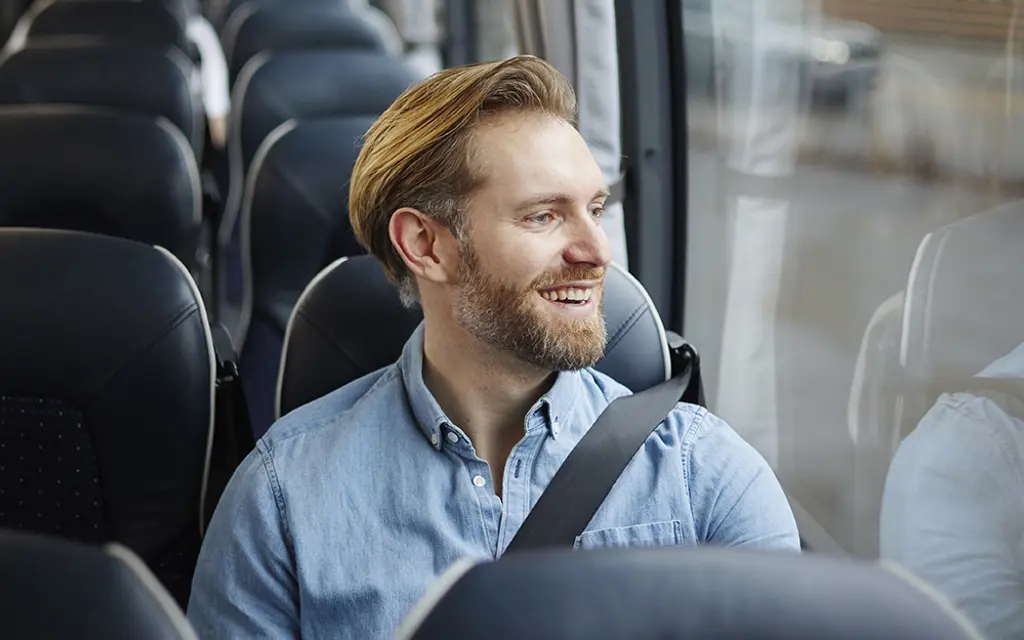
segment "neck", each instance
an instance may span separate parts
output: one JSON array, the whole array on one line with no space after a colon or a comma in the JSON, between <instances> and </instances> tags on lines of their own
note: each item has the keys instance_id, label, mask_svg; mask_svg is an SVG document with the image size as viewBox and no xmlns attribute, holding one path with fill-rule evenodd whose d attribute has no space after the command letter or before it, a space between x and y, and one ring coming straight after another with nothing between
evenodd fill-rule
<instances>
[{"instance_id":1,"label":"neck","mask_svg":"<svg viewBox=\"0 0 1024 640\"><path fill-rule=\"evenodd\" d=\"M498 442L518 441L523 436L525 414L552 385L555 374L525 363L506 353L483 343L453 322L432 322L425 321L423 380L441 408L471 440L476 448L489 450Z\"/></svg>"}]
</instances>

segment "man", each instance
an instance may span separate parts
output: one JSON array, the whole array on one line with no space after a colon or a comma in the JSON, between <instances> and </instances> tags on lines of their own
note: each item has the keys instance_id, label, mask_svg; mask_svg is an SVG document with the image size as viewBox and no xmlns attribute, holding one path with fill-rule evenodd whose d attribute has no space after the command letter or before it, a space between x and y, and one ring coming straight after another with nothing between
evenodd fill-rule
<instances>
[{"instance_id":1,"label":"man","mask_svg":"<svg viewBox=\"0 0 1024 640\"><path fill-rule=\"evenodd\" d=\"M408 304L420 303L425 317L397 363L354 382L278 421L241 465L224 493L208 531L195 577L189 616L202 638L389 638L432 580L462 556L483 559L499 557L560 465L610 401L630 391L590 368L601 357L606 335L600 311L609 247L599 221L607 191L599 168L571 123L576 103L564 78L543 60L527 56L444 71L403 93L370 129L351 177L349 212L356 236L384 265ZM798 550L798 531L781 488L764 460L726 425L697 406L679 405L633 460L578 543L579 548L711 544Z\"/></svg>"}]
</instances>

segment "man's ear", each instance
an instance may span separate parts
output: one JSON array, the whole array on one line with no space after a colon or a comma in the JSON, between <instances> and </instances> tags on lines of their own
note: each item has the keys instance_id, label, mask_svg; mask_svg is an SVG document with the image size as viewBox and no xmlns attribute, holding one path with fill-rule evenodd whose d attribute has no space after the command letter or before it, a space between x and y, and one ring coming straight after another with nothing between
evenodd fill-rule
<instances>
[{"instance_id":1,"label":"man's ear","mask_svg":"<svg viewBox=\"0 0 1024 640\"><path fill-rule=\"evenodd\" d=\"M389 235L392 243L410 271L415 276L435 283L446 283L451 281L455 274L457 255L456 243L454 237L442 224L419 210L407 207L399 209L392 214L389 223Z\"/></svg>"}]
</instances>

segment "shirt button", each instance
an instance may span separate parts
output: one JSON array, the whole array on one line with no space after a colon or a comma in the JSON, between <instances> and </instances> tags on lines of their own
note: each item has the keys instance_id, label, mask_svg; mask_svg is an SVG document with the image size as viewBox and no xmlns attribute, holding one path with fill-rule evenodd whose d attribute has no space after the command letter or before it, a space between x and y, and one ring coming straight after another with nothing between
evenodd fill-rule
<instances>
[{"instance_id":1,"label":"shirt button","mask_svg":"<svg viewBox=\"0 0 1024 640\"><path fill-rule=\"evenodd\" d=\"M560 430L560 425L559 423L556 419L552 424L552 432L556 435L558 434Z\"/></svg>"},{"instance_id":2,"label":"shirt button","mask_svg":"<svg viewBox=\"0 0 1024 640\"><path fill-rule=\"evenodd\" d=\"M453 444L458 442L459 438L459 437L455 432L449 431L447 435L447 438L449 442L453 443Z\"/></svg>"},{"instance_id":3,"label":"shirt button","mask_svg":"<svg viewBox=\"0 0 1024 640\"><path fill-rule=\"evenodd\" d=\"M435 432L431 434L430 439L431 443L436 446L439 442L439 438L438 434Z\"/></svg>"},{"instance_id":4,"label":"shirt button","mask_svg":"<svg viewBox=\"0 0 1024 640\"><path fill-rule=\"evenodd\" d=\"M485 479L482 476L478 475L473 478L473 482L475 486L480 487L484 487L486 483Z\"/></svg>"}]
</instances>

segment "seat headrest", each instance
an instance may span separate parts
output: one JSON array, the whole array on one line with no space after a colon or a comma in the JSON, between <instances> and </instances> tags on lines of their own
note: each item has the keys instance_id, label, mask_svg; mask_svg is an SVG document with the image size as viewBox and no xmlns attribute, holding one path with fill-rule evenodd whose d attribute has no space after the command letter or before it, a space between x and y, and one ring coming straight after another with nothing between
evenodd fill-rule
<instances>
[{"instance_id":1,"label":"seat headrest","mask_svg":"<svg viewBox=\"0 0 1024 640\"><path fill-rule=\"evenodd\" d=\"M230 77L235 78L247 62L262 51L281 52L288 50L313 50L317 49L350 50L383 53L387 52L384 40L368 21L343 4L314 2L310 4L270 4L248 3L232 14L223 31L224 52L228 61Z\"/></svg>"},{"instance_id":2,"label":"seat headrest","mask_svg":"<svg viewBox=\"0 0 1024 640\"><path fill-rule=\"evenodd\" d=\"M0 598L4 602L3 637L10 638L102 638L112 640L195 640L196 636L182 613L143 562L128 550L118 545L99 548L47 537L27 535L4 531L0 536Z\"/></svg>"},{"instance_id":3,"label":"seat headrest","mask_svg":"<svg viewBox=\"0 0 1024 640\"><path fill-rule=\"evenodd\" d=\"M278 416L283 415L369 373L397 361L406 342L423 318L420 308L408 309L402 305L396 288L387 278L379 262L371 256L365 255L340 260L325 269L309 284L292 312L287 330L279 375ZM634 277L616 264L606 274L603 310L608 333L605 355L595 367L636 393L669 379L671 364L665 333L660 317L647 293Z\"/></svg>"},{"instance_id":4,"label":"seat headrest","mask_svg":"<svg viewBox=\"0 0 1024 640\"><path fill-rule=\"evenodd\" d=\"M825 556L706 548L623 549L581 552L561 551L515 554L477 566L457 565L443 576L411 613L396 636L402 640L466 639L598 640L626 638L746 638L752 640L784 640L888 638L942 640L981 639L965 618L924 588L911 583L903 574L867 563Z\"/></svg>"},{"instance_id":5,"label":"seat headrest","mask_svg":"<svg viewBox=\"0 0 1024 640\"><path fill-rule=\"evenodd\" d=\"M65 36L99 36L111 42L133 43L144 46L167 47L176 47L185 52L191 51L191 44L187 37L182 6L178 3L160 2L111 2L107 0L77 0L73 2L58 1L46 4L32 17L27 34L28 42L40 37Z\"/></svg>"},{"instance_id":6,"label":"seat headrest","mask_svg":"<svg viewBox=\"0 0 1024 640\"><path fill-rule=\"evenodd\" d=\"M348 214L348 179L359 153L362 138L376 118L368 115L339 117L301 122L293 121L280 126L264 142L253 163L242 211L243 251L250 264L255 307L265 315L280 307L290 311L306 286L321 270L339 257L364 254L351 229ZM282 336L288 320L288 311L275 319Z\"/></svg>"},{"instance_id":7,"label":"seat headrest","mask_svg":"<svg viewBox=\"0 0 1024 640\"><path fill-rule=\"evenodd\" d=\"M237 81L234 100L242 112L235 122L234 138L239 142L242 165L247 171L259 146L270 132L287 120L345 116L376 116L388 107L392 101L418 78L404 62L380 53L355 51L310 51L261 54L249 61Z\"/></svg>"},{"instance_id":8,"label":"seat headrest","mask_svg":"<svg viewBox=\"0 0 1024 640\"><path fill-rule=\"evenodd\" d=\"M972 377L994 361L1006 355L1024 341L1024 276L1024 201L1017 201L959 221L929 234L919 247L908 285L904 314L904 333L901 347L903 364L913 376Z\"/></svg>"},{"instance_id":9,"label":"seat headrest","mask_svg":"<svg viewBox=\"0 0 1024 640\"><path fill-rule=\"evenodd\" d=\"M110 111L99 107L47 106L0 106L0 186L0 226L42 227L81 230L127 238L168 248L193 270L196 266L195 250L201 218L201 192L195 158L184 135L166 120L138 114Z\"/></svg>"},{"instance_id":10,"label":"seat headrest","mask_svg":"<svg viewBox=\"0 0 1024 640\"><path fill-rule=\"evenodd\" d=\"M107 44L103 46L84 46L80 38L55 38L35 41L28 47L14 52L0 62L0 104L60 104L103 107L166 118L183 132L194 150L201 148L202 140L201 108L192 91L192 62L177 48L164 49L123 44Z\"/></svg>"}]
</instances>

